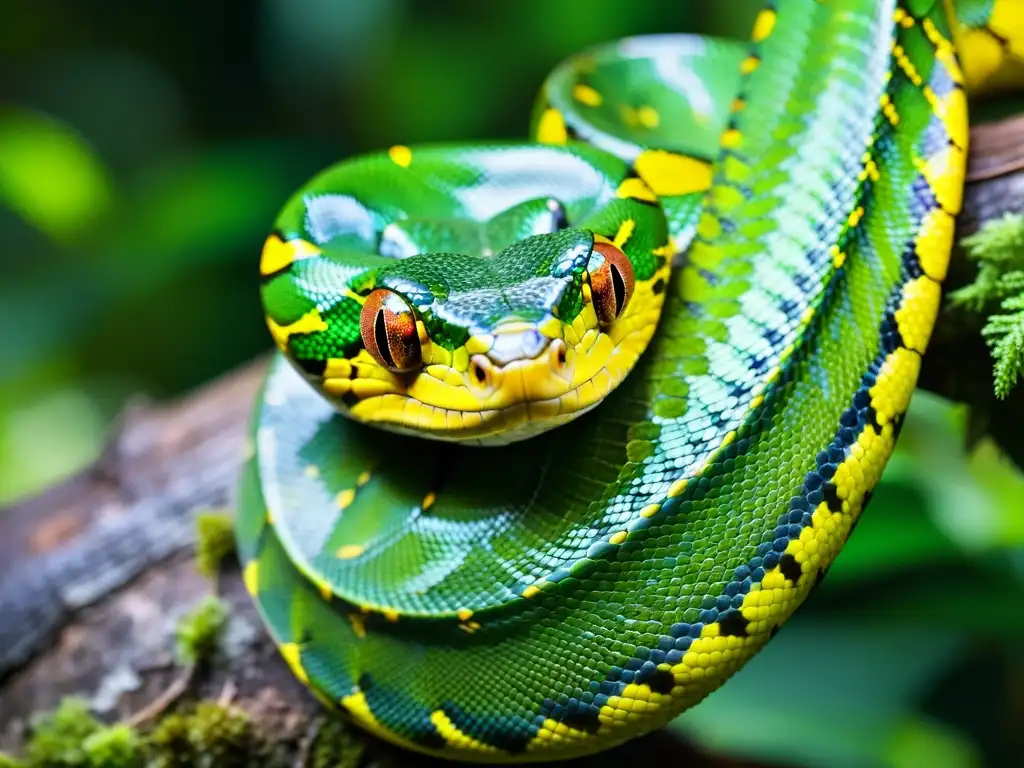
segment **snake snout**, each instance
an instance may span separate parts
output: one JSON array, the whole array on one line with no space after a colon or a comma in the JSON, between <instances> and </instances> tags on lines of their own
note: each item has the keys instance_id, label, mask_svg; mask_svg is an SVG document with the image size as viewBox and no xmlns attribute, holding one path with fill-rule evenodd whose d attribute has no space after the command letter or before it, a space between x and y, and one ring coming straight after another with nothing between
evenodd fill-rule
<instances>
[{"instance_id":1,"label":"snake snout","mask_svg":"<svg viewBox=\"0 0 1024 768\"><path fill-rule=\"evenodd\" d=\"M533 328L520 331L504 332L495 334L493 346L486 353L487 358L497 366L505 366L517 360L534 359L538 357L548 345L551 340Z\"/></svg>"},{"instance_id":2,"label":"snake snout","mask_svg":"<svg viewBox=\"0 0 1024 768\"><path fill-rule=\"evenodd\" d=\"M535 328L518 324L497 331L493 337L493 343L487 351L472 356L467 374L469 387L490 407L499 407L554 398L564 395L572 385L572 373L567 345L563 339L546 336Z\"/></svg>"}]
</instances>

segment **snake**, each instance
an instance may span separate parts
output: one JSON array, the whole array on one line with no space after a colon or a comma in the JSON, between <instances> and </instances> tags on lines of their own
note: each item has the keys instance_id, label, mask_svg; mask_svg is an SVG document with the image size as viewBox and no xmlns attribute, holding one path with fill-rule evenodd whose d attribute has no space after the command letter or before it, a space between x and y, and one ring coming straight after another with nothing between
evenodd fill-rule
<instances>
[{"instance_id":1,"label":"snake","mask_svg":"<svg viewBox=\"0 0 1024 768\"><path fill-rule=\"evenodd\" d=\"M325 705L373 734L407 749L458 760L517 763L594 754L659 728L718 688L766 644L822 580L862 514L898 438L937 315L964 190L968 135L968 96L1015 81L1021 68L1024 4L1018 0L779 0L762 4L746 41L674 33L626 38L587 48L556 67L540 89L529 139L399 146L344 160L315 176L286 202L263 245L258 268L262 305L276 351L255 405L241 472L235 529L245 586L292 673Z\"/></svg>"}]
</instances>

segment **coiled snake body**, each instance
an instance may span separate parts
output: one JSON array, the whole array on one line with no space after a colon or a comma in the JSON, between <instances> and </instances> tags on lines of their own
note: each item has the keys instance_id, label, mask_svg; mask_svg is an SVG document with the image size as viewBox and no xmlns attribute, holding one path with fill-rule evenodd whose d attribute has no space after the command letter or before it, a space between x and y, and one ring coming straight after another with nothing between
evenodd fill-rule
<instances>
[{"instance_id":1,"label":"coiled snake body","mask_svg":"<svg viewBox=\"0 0 1024 768\"><path fill-rule=\"evenodd\" d=\"M861 514L894 446L934 323L962 196L967 140L967 90L1012 76L1024 9L1017 0L959 2L954 9L933 0L778 0L761 10L749 45L685 36L633 38L588 51L561 65L546 83L533 122L538 143L404 147L344 162L315 178L286 204L261 256L262 293L270 330L280 350L256 407L250 455L243 472L236 530L246 583L287 662L317 696L371 731L409 748L461 759L507 761L561 758L599 751L662 725L720 685L766 643L822 578Z\"/></svg>"}]
</instances>

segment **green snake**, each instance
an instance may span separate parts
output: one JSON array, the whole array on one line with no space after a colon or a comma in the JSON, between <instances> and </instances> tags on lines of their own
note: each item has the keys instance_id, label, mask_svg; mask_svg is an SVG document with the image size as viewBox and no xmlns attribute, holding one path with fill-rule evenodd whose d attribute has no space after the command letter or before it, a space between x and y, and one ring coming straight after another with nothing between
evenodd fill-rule
<instances>
[{"instance_id":1,"label":"green snake","mask_svg":"<svg viewBox=\"0 0 1024 768\"><path fill-rule=\"evenodd\" d=\"M535 142L400 147L342 162L314 178L287 202L261 252L261 292L269 329L279 349L258 400L241 483L236 531L246 584L291 670L317 697L375 734L410 749L453 758L499 762L565 758L600 751L661 726L717 688L768 641L823 577L854 526L893 449L936 317L963 190L968 132L966 91L1015 78L1024 26L1024 2L983 0L777 0L760 10L750 42L733 42L682 35L629 38L586 51L559 66L544 85L533 120Z\"/></svg>"}]
</instances>

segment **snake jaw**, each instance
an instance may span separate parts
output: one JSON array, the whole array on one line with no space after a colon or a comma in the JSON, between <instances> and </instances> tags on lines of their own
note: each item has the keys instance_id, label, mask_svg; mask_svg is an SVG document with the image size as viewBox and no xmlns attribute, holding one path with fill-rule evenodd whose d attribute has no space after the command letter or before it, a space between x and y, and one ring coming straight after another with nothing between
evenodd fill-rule
<instances>
[{"instance_id":1,"label":"snake jaw","mask_svg":"<svg viewBox=\"0 0 1024 768\"><path fill-rule=\"evenodd\" d=\"M596 383L580 380L579 363L590 354L597 351L596 369L603 368L603 345L568 345L560 326L554 338L555 324L519 322L501 323L492 332L472 337L464 348L475 351L461 367L456 362L458 355L450 355L429 345L424 349L428 359L433 361L412 378L393 374L365 358L355 368L356 378L350 382L340 382L347 391L369 393L350 406L334 399L336 406L352 418L386 430L453 442L473 442L481 444L508 444L572 420L598 403L610 386L607 374ZM581 388L591 394L581 395Z\"/></svg>"},{"instance_id":2,"label":"snake jaw","mask_svg":"<svg viewBox=\"0 0 1024 768\"><path fill-rule=\"evenodd\" d=\"M667 265L651 279L637 285L637 295L611 327L601 325L592 301L586 301L571 323L550 316L532 322L513 316L472 334L459 350L450 351L427 340L423 347L424 368L414 375L393 374L364 353L356 360L354 380L335 382L346 392L357 396L358 402L333 397L336 406L349 417L385 430L449 442L501 445L522 440L572 421L598 405L626 377L654 334L664 295L651 289L656 280L667 276Z\"/></svg>"}]
</instances>

